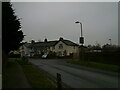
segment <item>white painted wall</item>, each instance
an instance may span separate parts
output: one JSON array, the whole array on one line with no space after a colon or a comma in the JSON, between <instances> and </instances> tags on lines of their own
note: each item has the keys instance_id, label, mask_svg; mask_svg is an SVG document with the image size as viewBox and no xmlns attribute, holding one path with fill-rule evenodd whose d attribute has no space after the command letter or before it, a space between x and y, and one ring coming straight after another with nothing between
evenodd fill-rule
<instances>
[{"instance_id":1,"label":"white painted wall","mask_svg":"<svg viewBox=\"0 0 120 90\"><path fill-rule=\"evenodd\" d=\"M56 53L59 52L64 52L66 50L67 51L67 55L70 55L70 53L78 53L78 47L76 46L69 46L64 43L62 41L58 42L55 46L55 50L52 50L56 52ZM63 45L63 49L59 49L59 44L62 44ZM75 48L74 49L74 47L75 47Z\"/></svg>"},{"instance_id":2,"label":"white painted wall","mask_svg":"<svg viewBox=\"0 0 120 90\"><path fill-rule=\"evenodd\" d=\"M23 56L27 54L28 55L30 55L31 50L23 45L23 46L20 47L21 56Z\"/></svg>"}]
</instances>

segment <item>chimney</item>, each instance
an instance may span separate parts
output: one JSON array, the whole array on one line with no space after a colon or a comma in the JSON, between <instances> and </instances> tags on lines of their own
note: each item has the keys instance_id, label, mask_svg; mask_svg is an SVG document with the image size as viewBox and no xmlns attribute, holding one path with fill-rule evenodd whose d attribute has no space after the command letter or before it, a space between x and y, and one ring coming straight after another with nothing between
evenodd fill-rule
<instances>
[{"instance_id":1,"label":"chimney","mask_svg":"<svg viewBox=\"0 0 120 90\"><path fill-rule=\"evenodd\" d=\"M44 42L47 42L47 38L45 38Z\"/></svg>"},{"instance_id":2,"label":"chimney","mask_svg":"<svg viewBox=\"0 0 120 90\"><path fill-rule=\"evenodd\" d=\"M32 45L34 43L36 42L33 40L31 40Z\"/></svg>"},{"instance_id":3,"label":"chimney","mask_svg":"<svg viewBox=\"0 0 120 90\"><path fill-rule=\"evenodd\" d=\"M61 37L58 39L61 41L64 39Z\"/></svg>"}]
</instances>

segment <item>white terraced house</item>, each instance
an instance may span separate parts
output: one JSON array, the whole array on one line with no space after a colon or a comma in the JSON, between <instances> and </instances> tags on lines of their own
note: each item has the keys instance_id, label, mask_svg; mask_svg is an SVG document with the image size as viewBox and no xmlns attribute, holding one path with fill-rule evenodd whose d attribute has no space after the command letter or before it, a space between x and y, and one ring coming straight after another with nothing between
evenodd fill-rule
<instances>
[{"instance_id":1,"label":"white terraced house","mask_svg":"<svg viewBox=\"0 0 120 90\"><path fill-rule=\"evenodd\" d=\"M50 52L55 52L57 56L68 56L72 54L74 58L78 58L79 56L79 45L69 40L64 39L61 37L60 36L59 40L51 41L47 41L49 40L45 39L44 42L36 42L29 44L31 43L27 44L29 43L24 44L24 49L22 51L26 52L23 54L27 53L26 54L30 55L30 56L34 54L34 55L38 55L42 53L47 54Z\"/></svg>"}]
</instances>

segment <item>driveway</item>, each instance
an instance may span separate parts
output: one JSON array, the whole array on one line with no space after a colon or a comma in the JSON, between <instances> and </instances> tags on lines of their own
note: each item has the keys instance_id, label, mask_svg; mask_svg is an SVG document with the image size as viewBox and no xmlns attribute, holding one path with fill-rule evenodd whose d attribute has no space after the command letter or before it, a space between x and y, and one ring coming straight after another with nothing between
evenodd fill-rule
<instances>
[{"instance_id":1,"label":"driveway","mask_svg":"<svg viewBox=\"0 0 120 90\"><path fill-rule=\"evenodd\" d=\"M31 62L36 65L40 68L46 71L53 76L56 77L56 73L60 73L62 77L62 82L64 82L64 83L72 88L118 88L118 73L114 73L112 72L108 73L103 71L104 72L99 72L99 70L90 70L89 68L87 69L82 68L78 67L75 67L71 65L66 63L62 60L54 60L50 59L52 60L42 59L30 59L30 63Z\"/></svg>"}]
</instances>

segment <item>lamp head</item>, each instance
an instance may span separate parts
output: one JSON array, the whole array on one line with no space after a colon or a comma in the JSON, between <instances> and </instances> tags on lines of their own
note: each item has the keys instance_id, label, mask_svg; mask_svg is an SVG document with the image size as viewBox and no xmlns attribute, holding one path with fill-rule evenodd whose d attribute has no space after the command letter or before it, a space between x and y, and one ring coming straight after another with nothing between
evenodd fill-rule
<instances>
[{"instance_id":1,"label":"lamp head","mask_svg":"<svg viewBox=\"0 0 120 90\"><path fill-rule=\"evenodd\" d=\"M74 22L77 23L81 23L78 21Z\"/></svg>"}]
</instances>

